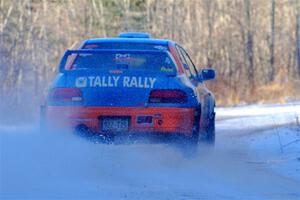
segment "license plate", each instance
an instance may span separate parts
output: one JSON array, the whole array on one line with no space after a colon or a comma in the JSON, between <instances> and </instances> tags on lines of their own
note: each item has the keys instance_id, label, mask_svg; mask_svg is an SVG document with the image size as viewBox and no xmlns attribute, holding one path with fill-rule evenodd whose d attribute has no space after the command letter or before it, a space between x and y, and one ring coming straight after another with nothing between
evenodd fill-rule
<instances>
[{"instance_id":1,"label":"license plate","mask_svg":"<svg viewBox=\"0 0 300 200\"><path fill-rule=\"evenodd\" d=\"M128 131L129 125L129 118L127 117L105 117L103 118L102 119L102 131L111 131L115 132Z\"/></svg>"}]
</instances>

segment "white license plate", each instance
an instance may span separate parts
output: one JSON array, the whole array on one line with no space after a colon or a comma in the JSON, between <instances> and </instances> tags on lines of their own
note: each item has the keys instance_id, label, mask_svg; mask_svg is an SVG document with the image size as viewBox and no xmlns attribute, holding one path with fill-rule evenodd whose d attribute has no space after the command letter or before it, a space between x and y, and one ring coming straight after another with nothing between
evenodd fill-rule
<instances>
[{"instance_id":1,"label":"white license plate","mask_svg":"<svg viewBox=\"0 0 300 200\"><path fill-rule=\"evenodd\" d=\"M129 120L128 118L116 117L106 117L102 118L102 131L113 131L115 132L128 131L129 124Z\"/></svg>"}]
</instances>

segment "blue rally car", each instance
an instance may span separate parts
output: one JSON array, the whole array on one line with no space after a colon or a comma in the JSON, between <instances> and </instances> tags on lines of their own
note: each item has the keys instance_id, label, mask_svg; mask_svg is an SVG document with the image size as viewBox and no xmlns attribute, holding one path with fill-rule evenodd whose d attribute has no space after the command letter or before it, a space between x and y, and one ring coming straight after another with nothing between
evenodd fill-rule
<instances>
[{"instance_id":1,"label":"blue rally car","mask_svg":"<svg viewBox=\"0 0 300 200\"><path fill-rule=\"evenodd\" d=\"M181 137L183 141L189 141L196 145L200 139L213 145L215 138L215 102L214 95L206 88L204 81L215 78L215 71L211 69L204 69L198 71L187 52L179 45L173 41L160 39L152 39L148 33L121 33L118 38L98 38L85 40L78 50L67 50L64 55L59 66L59 73L49 90L46 102L41 111L43 122L50 126L63 126L82 131L88 131L100 135L105 135L112 139L119 135L157 135Z\"/></svg>"}]
</instances>

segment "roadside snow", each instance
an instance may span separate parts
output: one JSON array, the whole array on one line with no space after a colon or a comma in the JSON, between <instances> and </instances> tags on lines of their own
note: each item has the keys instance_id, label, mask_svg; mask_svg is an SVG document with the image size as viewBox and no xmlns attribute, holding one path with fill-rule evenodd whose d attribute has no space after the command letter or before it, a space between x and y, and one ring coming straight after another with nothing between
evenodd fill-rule
<instances>
[{"instance_id":1,"label":"roadside snow","mask_svg":"<svg viewBox=\"0 0 300 200\"><path fill-rule=\"evenodd\" d=\"M300 102L296 103L291 104L259 105L252 105L232 107L220 108L216 108L217 124L217 128L222 129L230 129L234 132L233 136L240 135L242 136L248 133L260 132L264 130L285 125L295 125L300 123Z\"/></svg>"},{"instance_id":2,"label":"roadside snow","mask_svg":"<svg viewBox=\"0 0 300 200\"><path fill-rule=\"evenodd\" d=\"M281 115L286 114L290 115L292 114L295 116L300 115L300 102L293 102L295 103L281 104L274 104L262 105L256 104L243 106L229 107L218 108L217 111L218 115L223 117L227 116L228 117L232 117L236 116L240 117L245 116L252 116L273 115Z\"/></svg>"},{"instance_id":3,"label":"roadside snow","mask_svg":"<svg viewBox=\"0 0 300 200\"><path fill-rule=\"evenodd\" d=\"M217 120L222 120L223 125L227 124L231 126L233 121L240 126L238 127L242 129L248 128L255 127L266 127L264 128L275 126L290 124L295 124L300 123L300 102L291 104L286 104L280 105L282 104L268 105L254 105L242 106L223 108L218 108L216 112L217 114ZM227 123L228 118L230 121L230 123Z\"/></svg>"},{"instance_id":4,"label":"roadside snow","mask_svg":"<svg viewBox=\"0 0 300 200\"><path fill-rule=\"evenodd\" d=\"M249 154L249 163L255 165L259 165L272 170L280 175L300 181L300 128L299 124L300 118L300 102L295 102L297 103L268 105L251 105L223 108L217 108L217 120L218 140L225 139L230 135L232 143L235 140L237 145L245 145ZM231 133L224 132L223 130L231 130Z\"/></svg>"},{"instance_id":5,"label":"roadside snow","mask_svg":"<svg viewBox=\"0 0 300 200\"><path fill-rule=\"evenodd\" d=\"M272 130L265 131L260 134L253 135L250 137L250 141L249 145L250 147L249 152L251 152L252 156L256 157L254 161L250 161L250 163L255 164L260 164L265 166L284 176L295 179L300 181L300 127L294 126L289 126L287 127L276 128Z\"/></svg>"}]
</instances>

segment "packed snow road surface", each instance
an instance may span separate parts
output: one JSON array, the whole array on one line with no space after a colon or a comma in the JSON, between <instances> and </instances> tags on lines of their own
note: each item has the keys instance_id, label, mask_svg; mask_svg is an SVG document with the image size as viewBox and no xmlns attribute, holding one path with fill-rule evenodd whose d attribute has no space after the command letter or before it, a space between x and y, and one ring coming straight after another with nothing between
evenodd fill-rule
<instances>
[{"instance_id":1,"label":"packed snow road surface","mask_svg":"<svg viewBox=\"0 0 300 200\"><path fill-rule=\"evenodd\" d=\"M194 157L186 157L179 148L162 144L149 144L113 145L95 144L68 133L41 133L30 126L0 126L0 199L300 199L300 181L293 173L285 174L285 170L297 170L297 162L293 162L293 166L285 165L279 170L262 163L274 158L272 153L260 152L261 148L264 144L269 145L268 152L279 152L272 134L281 130L278 126L290 123L295 123L295 116L299 115L300 105L288 105L284 106L271 106L269 112L265 111L260 114L260 110L270 108L259 106L249 106L237 108L218 109L219 119L217 123L217 139L215 149L206 148L201 146ZM293 128L289 136L293 141L297 139L297 128ZM296 147L291 154L295 158L300 157L300 151ZM290 153L288 149L283 152ZM248 111L246 116L244 110ZM278 113L274 114L275 109ZM272 140L271 144L268 139Z\"/></svg>"}]
</instances>

